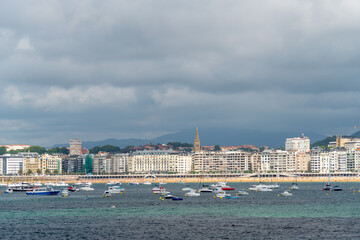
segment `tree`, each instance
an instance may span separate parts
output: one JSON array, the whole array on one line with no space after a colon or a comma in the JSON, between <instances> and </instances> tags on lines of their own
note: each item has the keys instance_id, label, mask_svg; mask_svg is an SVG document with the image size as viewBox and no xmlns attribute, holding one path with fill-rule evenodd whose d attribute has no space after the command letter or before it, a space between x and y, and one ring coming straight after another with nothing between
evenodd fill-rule
<instances>
[{"instance_id":1,"label":"tree","mask_svg":"<svg viewBox=\"0 0 360 240\"><path fill-rule=\"evenodd\" d=\"M6 153L7 151L5 147L0 147L0 155L2 155Z\"/></svg>"},{"instance_id":2,"label":"tree","mask_svg":"<svg viewBox=\"0 0 360 240\"><path fill-rule=\"evenodd\" d=\"M49 169L46 169L45 172L45 174L49 175L51 172Z\"/></svg>"},{"instance_id":3,"label":"tree","mask_svg":"<svg viewBox=\"0 0 360 240\"><path fill-rule=\"evenodd\" d=\"M32 174L32 170L30 169L27 171L27 175L31 175Z\"/></svg>"},{"instance_id":4,"label":"tree","mask_svg":"<svg viewBox=\"0 0 360 240\"><path fill-rule=\"evenodd\" d=\"M36 152L40 155L44 154L46 151L47 150L43 147L37 146L30 146L30 147L23 150L25 152L29 152L27 151L32 152Z\"/></svg>"},{"instance_id":5,"label":"tree","mask_svg":"<svg viewBox=\"0 0 360 240\"><path fill-rule=\"evenodd\" d=\"M214 147L214 151L218 152L221 151L221 147L219 145L215 145Z\"/></svg>"},{"instance_id":6,"label":"tree","mask_svg":"<svg viewBox=\"0 0 360 240\"><path fill-rule=\"evenodd\" d=\"M21 168L18 172L19 175L22 175L23 174L23 170Z\"/></svg>"},{"instance_id":7,"label":"tree","mask_svg":"<svg viewBox=\"0 0 360 240\"><path fill-rule=\"evenodd\" d=\"M37 171L36 171L39 176L42 172L41 169L37 169Z\"/></svg>"},{"instance_id":8,"label":"tree","mask_svg":"<svg viewBox=\"0 0 360 240\"><path fill-rule=\"evenodd\" d=\"M47 149L47 153L52 154L59 153L68 155L69 154L69 150L68 149L64 147L60 148L58 147L54 147L56 148L52 148L48 150Z\"/></svg>"}]
</instances>

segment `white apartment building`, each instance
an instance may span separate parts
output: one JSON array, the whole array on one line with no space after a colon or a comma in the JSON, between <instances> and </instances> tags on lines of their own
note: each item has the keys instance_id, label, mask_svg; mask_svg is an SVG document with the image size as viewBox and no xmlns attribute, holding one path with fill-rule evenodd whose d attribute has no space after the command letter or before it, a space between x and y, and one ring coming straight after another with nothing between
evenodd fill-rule
<instances>
[{"instance_id":1,"label":"white apartment building","mask_svg":"<svg viewBox=\"0 0 360 240\"><path fill-rule=\"evenodd\" d=\"M128 172L128 168L129 154L125 153L121 154L116 154L112 156L113 160L113 165L114 173L123 173Z\"/></svg>"},{"instance_id":2,"label":"white apartment building","mask_svg":"<svg viewBox=\"0 0 360 240\"><path fill-rule=\"evenodd\" d=\"M22 172L23 168L23 157L20 155L11 155L13 156L7 155L2 155L4 156L0 156L0 157L2 164L2 169L1 173L4 174L14 175L18 174L21 169Z\"/></svg>"},{"instance_id":3,"label":"white apartment building","mask_svg":"<svg viewBox=\"0 0 360 240\"><path fill-rule=\"evenodd\" d=\"M193 156L193 171L198 172L237 172L246 171L250 170L251 162L251 153L243 151L232 151L222 152L206 151L201 152L196 152Z\"/></svg>"},{"instance_id":4,"label":"white apartment building","mask_svg":"<svg viewBox=\"0 0 360 240\"><path fill-rule=\"evenodd\" d=\"M287 170L287 158L288 152L286 151L281 150L267 149L269 150L264 150L261 154L261 169L262 171L283 172Z\"/></svg>"},{"instance_id":5,"label":"white apartment building","mask_svg":"<svg viewBox=\"0 0 360 240\"><path fill-rule=\"evenodd\" d=\"M331 171L337 172L358 171L360 170L360 151L340 150L335 150L330 152L320 151L312 151L311 156L311 172L329 173L329 166Z\"/></svg>"},{"instance_id":6,"label":"white apartment building","mask_svg":"<svg viewBox=\"0 0 360 240\"><path fill-rule=\"evenodd\" d=\"M285 146L285 150L288 151L295 151L303 153L308 152L310 152L310 140L309 138L302 135L301 137L289 138L286 139Z\"/></svg>"}]
</instances>

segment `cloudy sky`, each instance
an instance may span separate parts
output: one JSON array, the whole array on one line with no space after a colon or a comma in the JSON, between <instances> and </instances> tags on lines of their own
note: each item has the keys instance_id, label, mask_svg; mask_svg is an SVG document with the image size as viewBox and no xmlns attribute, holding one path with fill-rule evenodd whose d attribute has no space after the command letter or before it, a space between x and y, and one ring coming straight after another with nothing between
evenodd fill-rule
<instances>
[{"instance_id":1,"label":"cloudy sky","mask_svg":"<svg viewBox=\"0 0 360 240\"><path fill-rule=\"evenodd\" d=\"M45 146L66 142L71 138L77 137L85 140L99 140L109 138L149 138L189 128L226 126L242 129L253 129L271 131L287 131L314 132L322 134L354 133L353 127L360 124L360 2L356 0L286 0L220 0L179 1L175 0L147 0L67 1L61 0L1 1L0 16L0 144L37 144Z\"/></svg>"}]
</instances>

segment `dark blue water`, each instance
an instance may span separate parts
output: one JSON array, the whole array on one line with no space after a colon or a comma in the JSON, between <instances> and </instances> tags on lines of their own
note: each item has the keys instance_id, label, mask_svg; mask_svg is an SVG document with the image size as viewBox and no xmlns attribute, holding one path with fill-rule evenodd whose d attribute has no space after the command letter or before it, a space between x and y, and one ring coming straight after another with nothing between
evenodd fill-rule
<instances>
[{"instance_id":1,"label":"dark blue water","mask_svg":"<svg viewBox=\"0 0 360 240\"><path fill-rule=\"evenodd\" d=\"M282 197L277 195L290 187L290 183L281 183L281 188L272 192L252 192L247 196L242 196L238 199L224 199L214 198L212 193L204 193L199 197L185 197L181 190L184 184L168 184L164 186L175 195L184 198L183 201L161 200L159 195L154 195L151 190L152 186L123 186L127 191L123 194L113 194L113 198L103 198L103 192L107 187L103 184L94 184L95 191L72 193L70 197L52 196L28 196L24 193L0 194L0 239L7 239L145 239L258 239L360 239L360 196L358 183L341 183L344 192L321 192L322 183L299 183L300 190L293 191L293 197ZM246 188L252 184L240 183L233 183L229 184L237 189Z\"/></svg>"}]
</instances>

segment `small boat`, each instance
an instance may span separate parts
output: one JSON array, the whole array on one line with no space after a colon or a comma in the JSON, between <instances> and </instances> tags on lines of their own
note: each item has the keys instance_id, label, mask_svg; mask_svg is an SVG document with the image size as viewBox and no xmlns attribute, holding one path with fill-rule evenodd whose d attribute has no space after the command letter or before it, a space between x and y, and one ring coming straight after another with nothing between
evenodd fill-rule
<instances>
[{"instance_id":1,"label":"small boat","mask_svg":"<svg viewBox=\"0 0 360 240\"><path fill-rule=\"evenodd\" d=\"M333 186L335 187L331 190L334 191L342 191L342 188L338 186Z\"/></svg>"},{"instance_id":2,"label":"small boat","mask_svg":"<svg viewBox=\"0 0 360 240\"><path fill-rule=\"evenodd\" d=\"M199 189L199 192L205 192L206 194L206 192L210 193L213 192L213 188L212 190L209 186L206 185L203 185L203 187Z\"/></svg>"},{"instance_id":3,"label":"small boat","mask_svg":"<svg viewBox=\"0 0 360 240\"><path fill-rule=\"evenodd\" d=\"M194 190L188 192L184 195L186 196L193 197L200 196L200 193L199 193Z\"/></svg>"},{"instance_id":4,"label":"small boat","mask_svg":"<svg viewBox=\"0 0 360 240\"><path fill-rule=\"evenodd\" d=\"M167 199L172 199L174 196L171 194L169 193L165 195L164 198Z\"/></svg>"},{"instance_id":5,"label":"small boat","mask_svg":"<svg viewBox=\"0 0 360 240\"><path fill-rule=\"evenodd\" d=\"M166 185L168 183L164 182L159 182L160 185Z\"/></svg>"},{"instance_id":6,"label":"small boat","mask_svg":"<svg viewBox=\"0 0 360 240\"><path fill-rule=\"evenodd\" d=\"M230 196L232 195L225 193L227 192L220 192L216 194L216 197L221 198L225 198L226 196Z\"/></svg>"},{"instance_id":7,"label":"small boat","mask_svg":"<svg viewBox=\"0 0 360 240\"><path fill-rule=\"evenodd\" d=\"M182 188L182 191L191 191L195 189L192 188L187 186L184 188Z\"/></svg>"},{"instance_id":8,"label":"small boat","mask_svg":"<svg viewBox=\"0 0 360 240\"><path fill-rule=\"evenodd\" d=\"M281 193L282 196L287 196L285 197L289 196L293 196L291 195L293 194L287 191L283 191L285 192Z\"/></svg>"},{"instance_id":9,"label":"small boat","mask_svg":"<svg viewBox=\"0 0 360 240\"><path fill-rule=\"evenodd\" d=\"M106 197L111 197L111 192L107 190L105 191L104 192L103 196Z\"/></svg>"},{"instance_id":10,"label":"small boat","mask_svg":"<svg viewBox=\"0 0 360 240\"><path fill-rule=\"evenodd\" d=\"M79 189L78 189L74 186L70 186L66 189L71 192L79 191Z\"/></svg>"},{"instance_id":11,"label":"small boat","mask_svg":"<svg viewBox=\"0 0 360 240\"><path fill-rule=\"evenodd\" d=\"M5 189L4 193L13 193L13 189L10 188L6 190Z\"/></svg>"},{"instance_id":12,"label":"small boat","mask_svg":"<svg viewBox=\"0 0 360 240\"><path fill-rule=\"evenodd\" d=\"M66 189L62 189L61 191L61 195L64 197L70 196L70 194L68 190Z\"/></svg>"},{"instance_id":13,"label":"small boat","mask_svg":"<svg viewBox=\"0 0 360 240\"><path fill-rule=\"evenodd\" d=\"M226 186L222 187L222 190L227 191L232 191L236 189L234 188L229 186Z\"/></svg>"},{"instance_id":14,"label":"small boat","mask_svg":"<svg viewBox=\"0 0 360 240\"><path fill-rule=\"evenodd\" d=\"M239 195L249 195L249 194L245 189L241 189L236 193Z\"/></svg>"},{"instance_id":15,"label":"small boat","mask_svg":"<svg viewBox=\"0 0 360 240\"><path fill-rule=\"evenodd\" d=\"M120 187L121 186L110 186L108 189L109 192L112 193L120 193L125 191L125 189Z\"/></svg>"},{"instance_id":16,"label":"small boat","mask_svg":"<svg viewBox=\"0 0 360 240\"><path fill-rule=\"evenodd\" d=\"M298 190L299 188L297 183L292 183L290 187L290 190Z\"/></svg>"},{"instance_id":17,"label":"small boat","mask_svg":"<svg viewBox=\"0 0 360 240\"><path fill-rule=\"evenodd\" d=\"M158 194L163 193L167 190L166 189L161 187L155 186L157 187L155 187L152 189L154 194Z\"/></svg>"},{"instance_id":18,"label":"small boat","mask_svg":"<svg viewBox=\"0 0 360 240\"><path fill-rule=\"evenodd\" d=\"M328 182L322 190L323 191L331 191L332 189L331 183L330 185Z\"/></svg>"},{"instance_id":19,"label":"small boat","mask_svg":"<svg viewBox=\"0 0 360 240\"><path fill-rule=\"evenodd\" d=\"M132 181L134 182L130 182L129 185L138 185L140 184L136 181Z\"/></svg>"},{"instance_id":20,"label":"small boat","mask_svg":"<svg viewBox=\"0 0 360 240\"><path fill-rule=\"evenodd\" d=\"M54 190L53 188L49 187L41 187L39 188L35 188L32 190L26 192L26 195L58 195L60 191L58 190Z\"/></svg>"},{"instance_id":21,"label":"small boat","mask_svg":"<svg viewBox=\"0 0 360 240\"><path fill-rule=\"evenodd\" d=\"M106 184L106 185L111 186L115 185L116 184L112 181L111 181L107 183Z\"/></svg>"},{"instance_id":22,"label":"small boat","mask_svg":"<svg viewBox=\"0 0 360 240\"><path fill-rule=\"evenodd\" d=\"M278 189L280 186L276 183L272 183L274 184L269 184L265 185L268 187L266 188L274 189Z\"/></svg>"},{"instance_id":23,"label":"small boat","mask_svg":"<svg viewBox=\"0 0 360 240\"><path fill-rule=\"evenodd\" d=\"M89 186L83 186L85 187L80 187L80 190L87 191L94 191L94 188L93 188Z\"/></svg>"},{"instance_id":24,"label":"small boat","mask_svg":"<svg viewBox=\"0 0 360 240\"><path fill-rule=\"evenodd\" d=\"M115 184L113 185L117 186L121 186L123 184L120 182L115 182Z\"/></svg>"},{"instance_id":25,"label":"small boat","mask_svg":"<svg viewBox=\"0 0 360 240\"><path fill-rule=\"evenodd\" d=\"M226 199L238 199L240 197L236 196L225 196Z\"/></svg>"},{"instance_id":26,"label":"small boat","mask_svg":"<svg viewBox=\"0 0 360 240\"><path fill-rule=\"evenodd\" d=\"M144 182L144 185L150 185L152 184L148 181Z\"/></svg>"},{"instance_id":27,"label":"small boat","mask_svg":"<svg viewBox=\"0 0 360 240\"><path fill-rule=\"evenodd\" d=\"M184 198L176 197L175 197L170 198L174 201L182 201L183 199Z\"/></svg>"}]
</instances>

